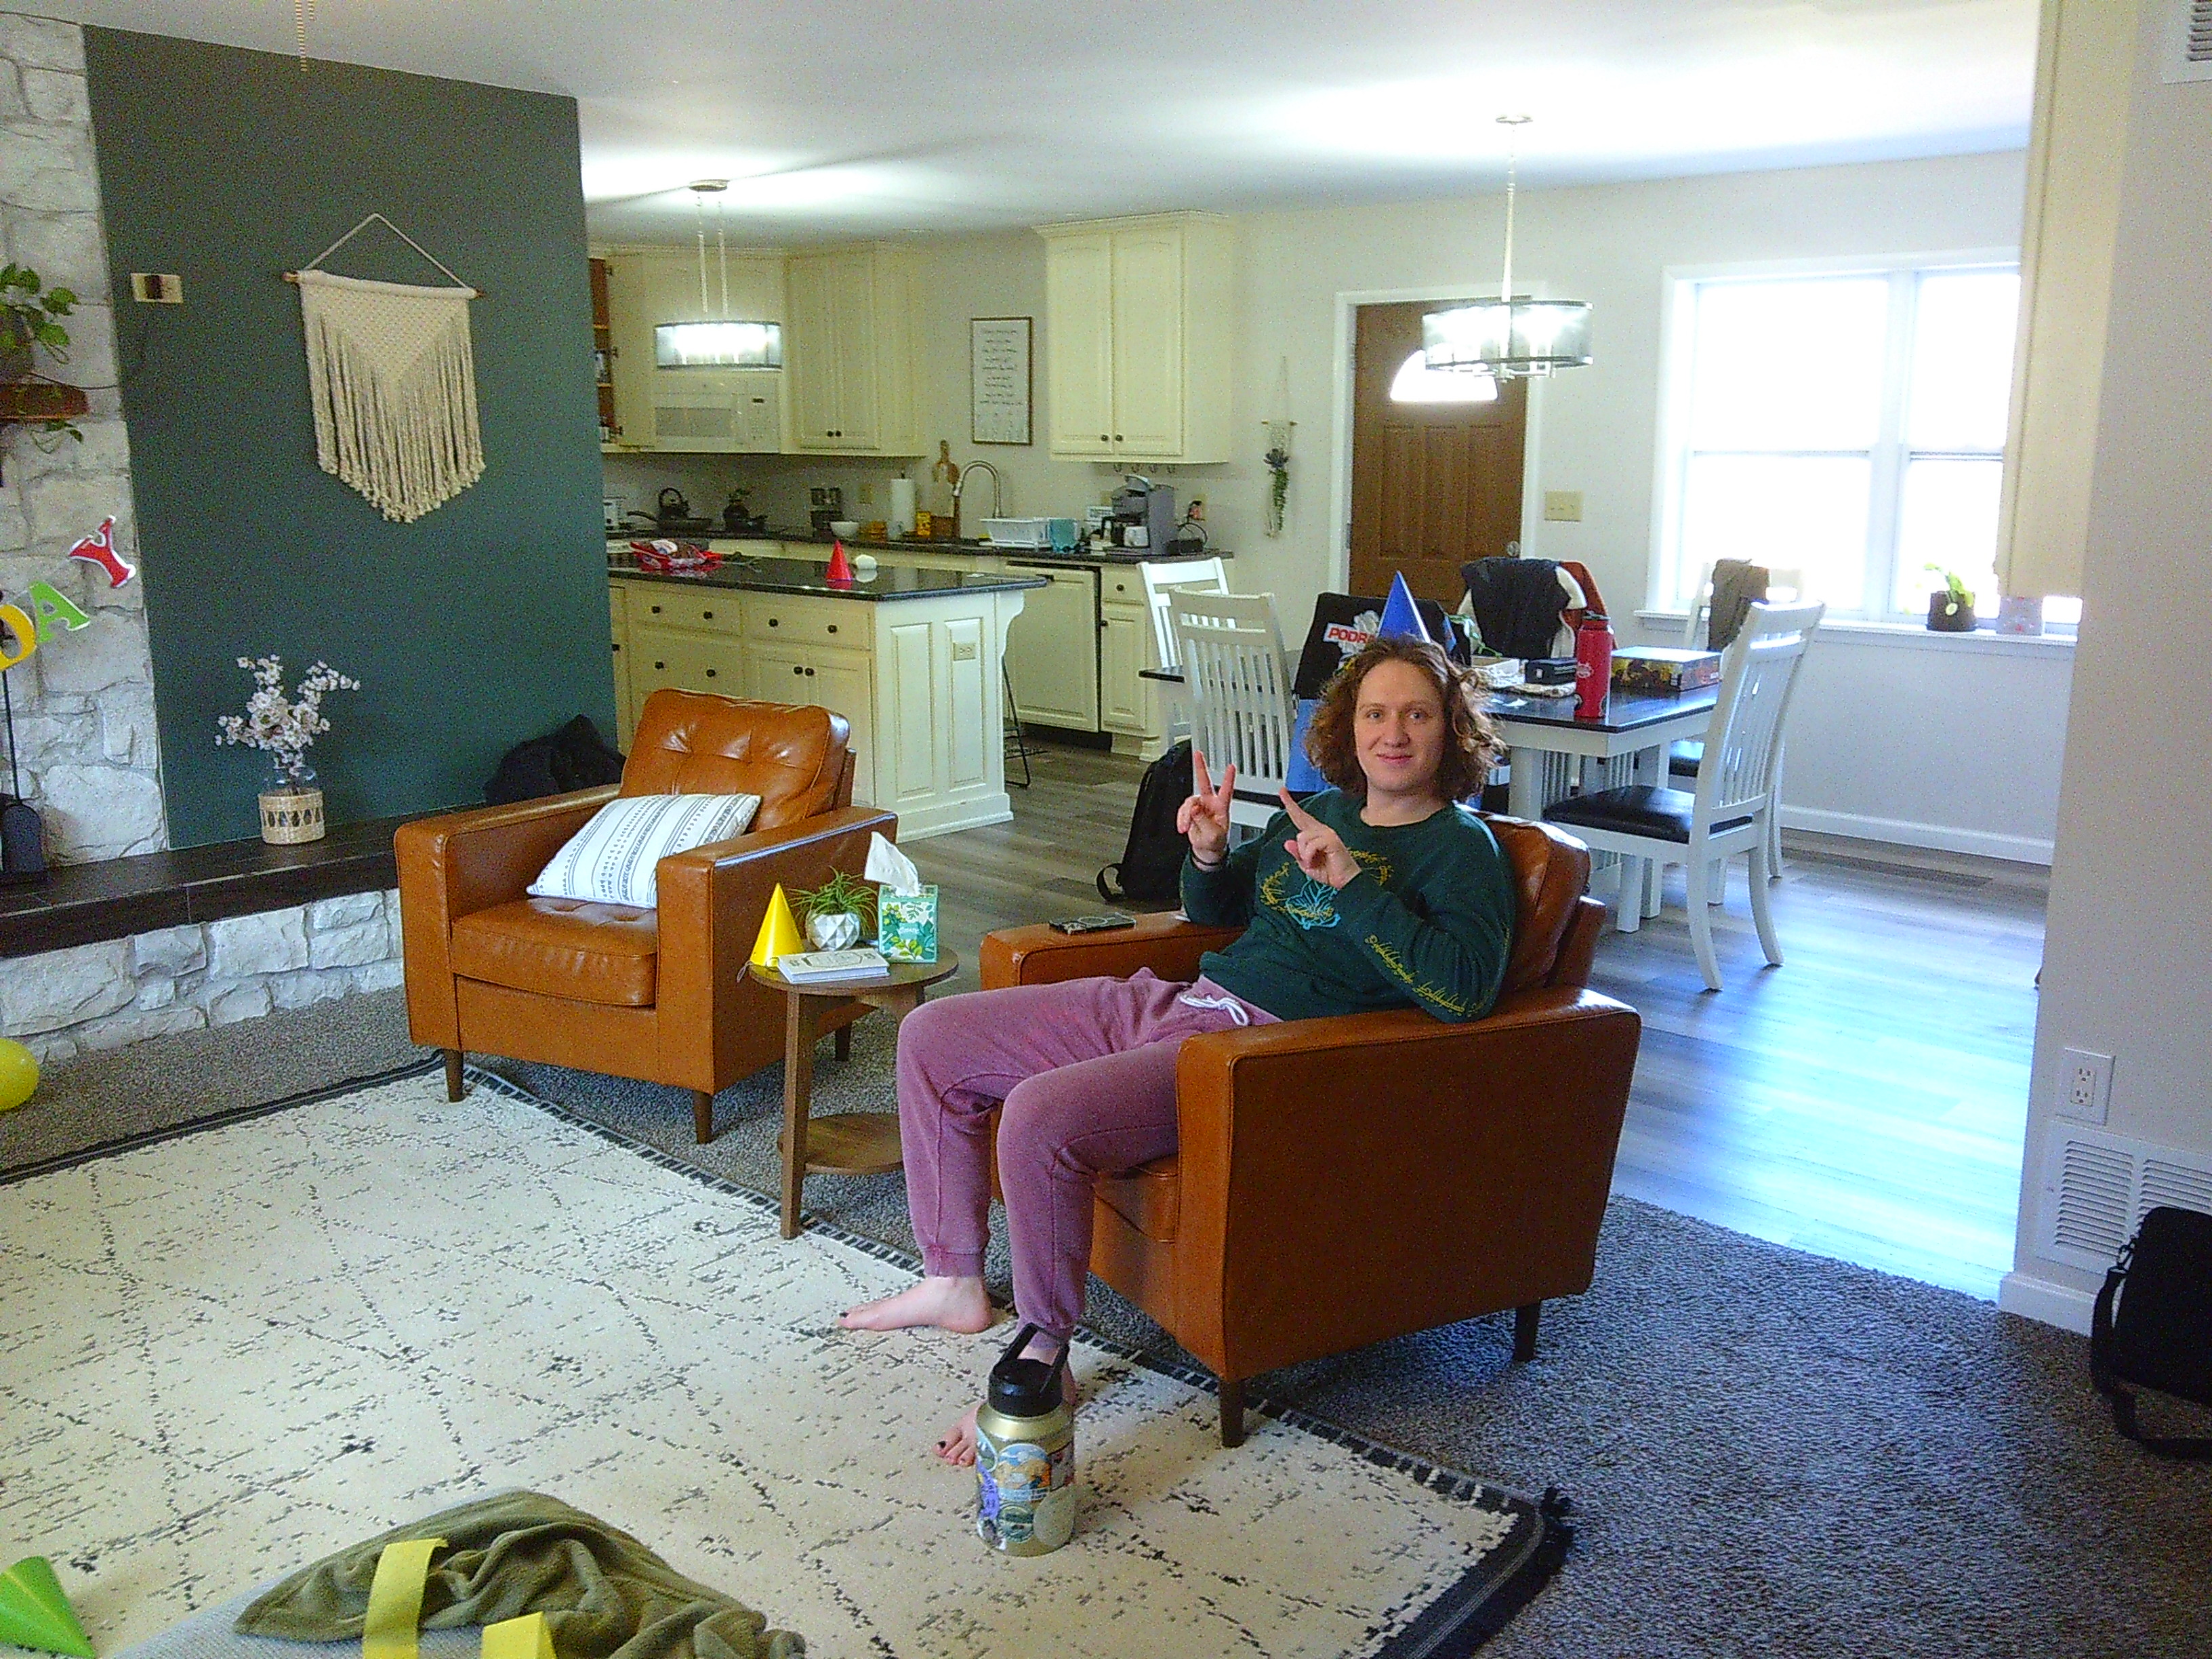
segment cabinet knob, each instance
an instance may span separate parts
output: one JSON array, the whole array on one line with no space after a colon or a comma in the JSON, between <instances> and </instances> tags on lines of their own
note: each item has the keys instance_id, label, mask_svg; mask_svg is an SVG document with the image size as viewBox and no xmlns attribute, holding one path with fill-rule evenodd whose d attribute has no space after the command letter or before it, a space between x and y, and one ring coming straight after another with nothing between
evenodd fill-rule
<instances>
[{"instance_id":1,"label":"cabinet knob","mask_svg":"<svg viewBox=\"0 0 2212 1659\"><path fill-rule=\"evenodd\" d=\"M716 671L711 668L705 670L705 677L711 678L716 677Z\"/></svg>"},{"instance_id":2,"label":"cabinet knob","mask_svg":"<svg viewBox=\"0 0 2212 1659\"><path fill-rule=\"evenodd\" d=\"M665 670L666 665L662 661L656 661L654 665L656 671Z\"/></svg>"},{"instance_id":3,"label":"cabinet knob","mask_svg":"<svg viewBox=\"0 0 2212 1659\"><path fill-rule=\"evenodd\" d=\"M793 672L795 676L802 675L806 672L803 665L794 665Z\"/></svg>"},{"instance_id":4,"label":"cabinet knob","mask_svg":"<svg viewBox=\"0 0 2212 1659\"><path fill-rule=\"evenodd\" d=\"M827 624L827 632L833 635L839 631L836 624Z\"/></svg>"},{"instance_id":5,"label":"cabinet knob","mask_svg":"<svg viewBox=\"0 0 2212 1659\"><path fill-rule=\"evenodd\" d=\"M1114 441L1118 442L1123 441L1122 434L1116 433L1114 436Z\"/></svg>"},{"instance_id":6,"label":"cabinet knob","mask_svg":"<svg viewBox=\"0 0 2212 1659\"><path fill-rule=\"evenodd\" d=\"M619 641L612 643L612 649L614 653L618 653L623 647Z\"/></svg>"},{"instance_id":7,"label":"cabinet knob","mask_svg":"<svg viewBox=\"0 0 2212 1659\"><path fill-rule=\"evenodd\" d=\"M805 675L810 678L815 677L816 672L813 668L810 667L805 670Z\"/></svg>"},{"instance_id":8,"label":"cabinet knob","mask_svg":"<svg viewBox=\"0 0 2212 1659\"><path fill-rule=\"evenodd\" d=\"M702 611L702 620L713 620L715 613L710 610Z\"/></svg>"},{"instance_id":9,"label":"cabinet knob","mask_svg":"<svg viewBox=\"0 0 2212 1659\"><path fill-rule=\"evenodd\" d=\"M1099 440L1102 443L1112 441L1109 434L1102 433L1099 436Z\"/></svg>"},{"instance_id":10,"label":"cabinet knob","mask_svg":"<svg viewBox=\"0 0 2212 1659\"><path fill-rule=\"evenodd\" d=\"M769 626L772 629L780 626L780 620L771 617L769 621Z\"/></svg>"},{"instance_id":11,"label":"cabinet knob","mask_svg":"<svg viewBox=\"0 0 2212 1659\"><path fill-rule=\"evenodd\" d=\"M651 611L654 614L659 614L662 611L663 607L658 604L654 604L650 606Z\"/></svg>"}]
</instances>

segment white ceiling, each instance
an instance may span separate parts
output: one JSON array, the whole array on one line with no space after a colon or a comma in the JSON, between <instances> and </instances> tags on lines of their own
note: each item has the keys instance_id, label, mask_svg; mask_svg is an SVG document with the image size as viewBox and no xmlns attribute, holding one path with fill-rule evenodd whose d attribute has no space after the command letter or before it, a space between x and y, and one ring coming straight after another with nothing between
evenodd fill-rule
<instances>
[{"instance_id":1,"label":"white ceiling","mask_svg":"<svg viewBox=\"0 0 2212 1659\"><path fill-rule=\"evenodd\" d=\"M2014 148L2026 143L2037 0L603 0L564 5L498 0L313 0L309 50L319 58L573 95L580 101L583 176L593 236L607 241L689 242L691 178L731 177L725 208L732 243L788 244L904 232L946 233L1138 211L1423 198L1502 187L1508 111L1534 117L1521 137L1524 182L1558 185ZM0 0L46 15L288 53L295 49L291 0Z\"/></svg>"}]
</instances>

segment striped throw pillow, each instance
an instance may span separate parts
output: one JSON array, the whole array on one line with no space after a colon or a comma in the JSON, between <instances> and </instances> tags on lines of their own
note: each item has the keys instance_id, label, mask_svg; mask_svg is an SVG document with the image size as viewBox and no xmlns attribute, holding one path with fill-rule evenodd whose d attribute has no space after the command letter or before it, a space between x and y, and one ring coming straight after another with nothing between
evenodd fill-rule
<instances>
[{"instance_id":1,"label":"striped throw pillow","mask_svg":"<svg viewBox=\"0 0 2212 1659\"><path fill-rule=\"evenodd\" d=\"M658 861L665 856L744 834L762 803L758 794L671 794L619 798L606 804L554 857L526 890L532 896L656 908Z\"/></svg>"}]
</instances>

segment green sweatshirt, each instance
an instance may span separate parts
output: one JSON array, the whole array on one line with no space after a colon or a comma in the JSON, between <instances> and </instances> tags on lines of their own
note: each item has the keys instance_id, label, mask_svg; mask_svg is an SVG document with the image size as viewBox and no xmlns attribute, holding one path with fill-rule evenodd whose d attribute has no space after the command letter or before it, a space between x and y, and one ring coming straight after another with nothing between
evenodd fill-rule
<instances>
[{"instance_id":1,"label":"green sweatshirt","mask_svg":"<svg viewBox=\"0 0 2212 1659\"><path fill-rule=\"evenodd\" d=\"M1362 869L1341 890L1305 876L1285 848L1296 834L1287 814L1278 812L1261 835L1231 852L1219 868L1204 871L1187 856L1180 881L1184 911L1193 921L1212 925L1249 925L1227 950L1205 955L1200 970L1226 989L1285 1020L1413 1005L1449 1023L1474 1019L1487 1013L1496 1000L1510 952L1516 904L1510 866L1487 826L1470 810L1449 805L1416 823L1375 827L1362 821L1358 801L1332 789L1304 801L1304 809L1337 832Z\"/></svg>"}]
</instances>

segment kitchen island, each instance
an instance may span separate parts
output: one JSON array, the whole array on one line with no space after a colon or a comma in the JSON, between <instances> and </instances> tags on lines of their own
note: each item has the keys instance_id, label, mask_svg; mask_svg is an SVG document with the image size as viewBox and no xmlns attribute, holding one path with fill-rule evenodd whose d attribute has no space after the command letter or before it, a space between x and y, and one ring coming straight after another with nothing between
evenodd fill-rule
<instances>
[{"instance_id":1,"label":"kitchen island","mask_svg":"<svg viewBox=\"0 0 2212 1659\"><path fill-rule=\"evenodd\" d=\"M1023 723L1049 729L1057 736L1152 759L1164 749L1169 720L1158 685L1142 678L1141 670L1159 665L1139 566L1234 558L1228 550L1151 552L1134 549L1059 551L963 540L927 539L875 540L842 538L849 555L874 556L881 567L909 566L969 574L1011 571L1029 574L1049 585L1032 595L1008 643L1007 667L1014 705ZM793 529L769 538L689 537L726 555L826 562L838 538ZM610 539L610 555L626 555L629 537Z\"/></svg>"},{"instance_id":2,"label":"kitchen island","mask_svg":"<svg viewBox=\"0 0 2212 1659\"><path fill-rule=\"evenodd\" d=\"M820 561L738 556L709 573L665 574L638 570L623 544L610 544L610 606L617 699L623 747L650 693L665 686L828 708L848 719L856 763L854 800L897 812L902 841L1006 820L1012 816L1004 780L1001 675L1007 625L1021 612L1027 590L1046 586L1046 576L1019 572L933 569L880 561L872 574L848 584L830 582Z\"/></svg>"}]
</instances>

